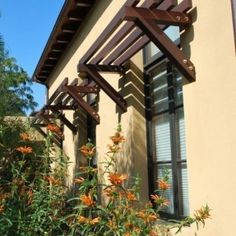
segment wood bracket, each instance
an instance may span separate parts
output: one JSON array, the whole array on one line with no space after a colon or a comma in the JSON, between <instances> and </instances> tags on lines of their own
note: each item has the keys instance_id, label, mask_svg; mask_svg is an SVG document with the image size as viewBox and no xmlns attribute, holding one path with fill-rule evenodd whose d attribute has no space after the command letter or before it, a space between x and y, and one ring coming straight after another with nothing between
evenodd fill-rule
<instances>
[{"instance_id":1,"label":"wood bracket","mask_svg":"<svg viewBox=\"0 0 236 236\"><path fill-rule=\"evenodd\" d=\"M102 76L99 72L109 72L124 73L124 65L135 53L144 48L145 45L152 41L176 67L190 82L195 81L195 69L193 63L188 59L180 48L165 34L164 30L170 26L177 26L183 29L191 26L192 20L190 15L188 12L192 7L192 0L184 0L180 1L174 0L144 0L141 5L138 6L134 0L127 0L111 21L81 59L78 64L78 72L93 80L123 111L127 111L127 105L124 99Z\"/></svg>"},{"instance_id":2,"label":"wood bracket","mask_svg":"<svg viewBox=\"0 0 236 236\"><path fill-rule=\"evenodd\" d=\"M31 122L31 126L37 131L44 137L47 137L47 127L48 125L53 123L55 126L55 117L49 114L45 109L42 109L38 112L37 112ZM56 144L57 146L61 148L62 146L63 136L56 133L52 133L52 142ZM59 125L58 128L60 129Z\"/></svg>"},{"instance_id":3,"label":"wood bracket","mask_svg":"<svg viewBox=\"0 0 236 236\"><path fill-rule=\"evenodd\" d=\"M63 110L75 110L81 108L87 113L98 123L100 122L99 116L96 111L88 102L82 98L88 94L99 94L100 89L94 82L90 83L83 82L78 85L78 78L74 79L69 85L68 83L69 79L65 78L58 87L48 100L47 104L41 109L41 111L36 114L33 124L38 119L38 124L42 124L45 126L51 123L51 119L58 119L65 125L75 134L77 130L74 124L69 121L63 113ZM40 130L41 135L44 130Z\"/></svg>"},{"instance_id":4,"label":"wood bracket","mask_svg":"<svg viewBox=\"0 0 236 236\"><path fill-rule=\"evenodd\" d=\"M84 72L108 95L123 111L127 111L127 106L126 102L123 98L107 81L100 75L96 69L96 66L88 64L79 64L78 67L79 71Z\"/></svg>"},{"instance_id":5,"label":"wood bracket","mask_svg":"<svg viewBox=\"0 0 236 236\"><path fill-rule=\"evenodd\" d=\"M145 9L128 8L125 15L125 19L134 21L135 23L149 38L164 54L179 70L187 79L191 82L195 81L195 69L193 63L187 59L183 52L171 40L156 23L154 19L162 18L163 20L167 18L168 20L171 19L170 14L176 15L175 20L176 22L176 17L178 16L180 20L187 18L186 21L188 25L191 21L189 16L183 13L182 14L174 12L170 13L161 11L157 10L149 10L145 11ZM178 26L184 26L183 24ZM167 24L167 19L165 23Z\"/></svg>"}]
</instances>

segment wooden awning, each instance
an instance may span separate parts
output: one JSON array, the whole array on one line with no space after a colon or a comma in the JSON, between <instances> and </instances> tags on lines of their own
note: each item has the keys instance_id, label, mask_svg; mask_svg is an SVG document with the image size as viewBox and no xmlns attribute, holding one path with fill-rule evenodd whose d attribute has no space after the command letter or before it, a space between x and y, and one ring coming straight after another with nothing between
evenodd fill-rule
<instances>
[{"instance_id":1,"label":"wooden awning","mask_svg":"<svg viewBox=\"0 0 236 236\"><path fill-rule=\"evenodd\" d=\"M139 1L135 0L127 0L126 2L96 40L90 48L80 60L78 66L78 73L82 72L87 74L88 78L92 79L123 111L126 111L126 102L123 98L102 76L99 72L107 71L120 73L124 72L124 66L127 61L140 50L144 48L149 42L153 42L163 53L190 82L195 81L195 69L193 64L186 56L180 48L177 47L165 33L164 30L168 27L172 25L181 27L181 30L190 27L192 22L191 17L187 12L192 8L192 4L191 0L183 0L179 4L174 0L146 0L140 5L138 5Z\"/></svg>"},{"instance_id":2,"label":"wooden awning","mask_svg":"<svg viewBox=\"0 0 236 236\"><path fill-rule=\"evenodd\" d=\"M62 134L62 132L61 128L57 125L55 123L56 118L54 115L47 113L49 112L43 109L42 109L39 111L35 113L37 114L34 114L34 117L31 122L31 126L39 132L42 136L46 138L47 136L47 128L49 124L53 124L56 125L61 132ZM61 148L63 139L63 136L58 133L52 133L52 140L57 146Z\"/></svg>"},{"instance_id":3,"label":"wooden awning","mask_svg":"<svg viewBox=\"0 0 236 236\"><path fill-rule=\"evenodd\" d=\"M100 122L100 118L96 110L93 106L95 104L90 104L86 99L86 95L91 94L99 94L99 87L93 82L88 83L86 79L82 83L78 84L78 78L74 79L69 85L68 82L68 78L65 78L60 85L56 90L50 97L47 102L41 110L35 114L35 118L33 120L32 125L37 128L38 131L45 136L47 133L43 134L43 130L38 128L44 127L51 123L55 120L60 120L63 125L66 125L74 134L77 131L76 126L67 119L64 113L65 110L74 110L81 109L88 114L98 123Z\"/></svg>"}]
</instances>

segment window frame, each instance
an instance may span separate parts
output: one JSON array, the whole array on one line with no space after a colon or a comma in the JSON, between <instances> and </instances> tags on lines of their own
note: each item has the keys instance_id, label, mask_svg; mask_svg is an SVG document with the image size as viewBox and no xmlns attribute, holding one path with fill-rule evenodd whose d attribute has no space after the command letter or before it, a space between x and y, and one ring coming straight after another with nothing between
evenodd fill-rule
<instances>
[{"instance_id":1,"label":"window frame","mask_svg":"<svg viewBox=\"0 0 236 236\"><path fill-rule=\"evenodd\" d=\"M175 111L183 107L183 102L181 105L175 106L175 104L169 103L169 108L158 113L153 114L152 109L152 96L151 98L152 88L151 83L152 79L151 72L165 63L167 68L168 97L169 102L175 92L175 89L168 89L173 88L174 78L172 71L173 71L173 66L164 56L160 51L151 58L147 58L150 60L145 61L147 63L144 66L144 82L146 114L147 140L148 171L149 185L149 194L152 194L156 188L155 184L154 173L154 169L157 168L158 162L154 162L153 131L153 123L152 119L157 116L165 113L170 115L170 121L171 129L170 127L171 143L171 159L170 164L172 165L173 183L173 196L174 210L174 214L164 212L160 212L161 218L172 218L179 219L183 218L183 204L181 198L181 186L177 183L180 183L181 167L185 163L187 166L187 160L183 160L178 158L179 154L179 150L176 142L178 133L172 131L176 130L176 116ZM146 50L144 48L144 58L147 57L147 47ZM180 163L182 164L180 167ZM179 39L178 42L179 45Z\"/></svg>"}]
</instances>

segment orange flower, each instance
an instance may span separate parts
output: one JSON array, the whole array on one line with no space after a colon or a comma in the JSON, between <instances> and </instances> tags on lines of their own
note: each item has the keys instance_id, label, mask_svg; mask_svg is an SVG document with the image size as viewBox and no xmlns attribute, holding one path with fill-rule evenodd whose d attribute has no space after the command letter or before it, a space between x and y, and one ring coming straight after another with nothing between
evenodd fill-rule
<instances>
[{"instance_id":1,"label":"orange flower","mask_svg":"<svg viewBox=\"0 0 236 236\"><path fill-rule=\"evenodd\" d=\"M95 147L91 144L85 144L87 145L83 145L80 149L80 153L81 152L83 156L88 157L93 157L95 153Z\"/></svg>"},{"instance_id":2,"label":"orange flower","mask_svg":"<svg viewBox=\"0 0 236 236\"><path fill-rule=\"evenodd\" d=\"M31 151L33 151L31 147L22 146L15 149L23 154L29 154L33 152Z\"/></svg>"},{"instance_id":3,"label":"orange flower","mask_svg":"<svg viewBox=\"0 0 236 236\"><path fill-rule=\"evenodd\" d=\"M25 133L21 133L20 136L20 138L24 141L29 141L30 139L30 138L29 134Z\"/></svg>"},{"instance_id":4,"label":"orange flower","mask_svg":"<svg viewBox=\"0 0 236 236\"><path fill-rule=\"evenodd\" d=\"M61 129L55 124L48 124L47 127L48 130L54 133L57 133L58 135L62 135Z\"/></svg>"},{"instance_id":5,"label":"orange flower","mask_svg":"<svg viewBox=\"0 0 236 236\"><path fill-rule=\"evenodd\" d=\"M134 227L134 232L138 233L139 235L141 233L141 229L137 227Z\"/></svg>"},{"instance_id":6,"label":"orange flower","mask_svg":"<svg viewBox=\"0 0 236 236\"><path fill-rule=\"evenodd\" d=\"M52 176L46 176L45 178L50 184L55 185L60 185L61 183L60 179L56 178Z\"/></svg>"},{"instance_id":7,"label":"orange flower","mask_svg":"<svg viewBox=\"0 0 236 236\"><path fill-rule=\"evenodd\" d=\"M109 150L108 153L117 153L120 149L120 147L116 145L108 145Z\"/></svg>"},{"instance_id":8,"label":"orange flower","mask_svg":"<svg viewBox=\"0 0 236 236\"><path fill-rule=\"evenodd\" d=\"M28 199L28 200L27 204L30 205L32 204L33 198L33 191L31 189L27 191Z\"/></svg>"},{"instance_id":9,"label":"orange flower","mask_svg":"<svg viewBox=\"0 0 236 236\"><path fill-rule=\"evenodd\" d=\"M10 193L0 193L0 201L4 200L10 197Z\"/></svg>"},{"instance_id":10,"label":"orange flower","mask_svg":"<svg viewBox=\"0 0 236 236\"><path fill-rule=\"evenodd\" d=\"M89 207L91 207L95 205L95 203L92 198L91 195L82 195L80 198L81 202L85 205Z\"/></svg>"},{"instance_id":11,"label":"orange flower","mask_svg":"<svg viewBox=\"0 0 236 236\"><path fill-rule=\"evenodd\" d=\"M133 193L129 191L126 193L126 196L129 202L130 201L136 201L137 199L134 193Z\"/></svg>"},{"instance_id":12,"label":"orange flower","mask_svg":"<svg viewBox=\"0 0 236 236\"><path fill-rule=\"evenodd\" d=\"M116 222L117 221L111 220L108 221L108 225L112 230L116 230L117 227Z\"/></svg>"},{"instance_id":13,"label":"orange flower","mask_svg":"<svg viewBox=\"0 0 236 236\"><path fill-rule=\"evenodd\" d=\"M82 177L78 177L80 178L75 178L74 181L75 184L79 184L83 183L85 179Z\"/></svg>"},{"instance_id":14,"label":"orange flower","mask_svg":"<svg viewBox=\"0 0 236 236\"><path fill-rule=\"evenodd\" d=\"M158 234L153 230L151 230L149 234L149 236L158 236Z\"/></svg>"},{"instance_id":15,"label":"orange flower","mask_svg":"<svg viewBox=\"0 0 236 236\"><path fill-rule=\"evenodd\" d=\"M125 233L124 236L131 236L131 234L129 233Z\"/></svg>"},{"instance_id":16,"label":"orange flower","mask_svg":"<svg viewBox=\"0 0 236 236\"><path fill-rule=\"evenodd\" d=\"M146 214L143 212L145 211L141 211L137 213L137 217L142 218L140 219L145 219L146 218Z\"/></svg>"},{"instance_id":17,"label":"orange flower","mask_svg":"<svg viewBox=\"0 0 236 236\"><path fill-rule=\"evenodd\" d=\"M117 145L125 140L124 137L119 133L121 132L116 132L115 135L110 137L114 144Z\"/></svg>"},{"instance_id":18,"label":"orange flower","mask_svg":"<svg viewBox=\"0 0 236 236\"><path fill-rule=\"evenodd\" d=\"M120 185L124 182L123 181L127 179L127 175L115 173L110 173L109 175L109 179L111 183L111 184L116 185Z\"/></svg>"},{"instance_id":19,"label":"orange flower","mask_svg":"<svg viewBox=\"0 0 236 236\"><path fill-rule=\"evenodd\" d=\"M206 206L199 209L195 211L194 216L197 221L201 221L204 225L205 222L205 218L206 219L211 217L210 212L210 210L207 204Z\"/></svg>"},{"instance_id":20,"label":"orange flower","mask_svg":"<svg viewBox=\"0 0 236 236\"><path fill-rule=\"evenodd\" d=\"M166 190L170 188L170 184L168 183L164 180L159 180L157 181L158 185L158 188L161 190Z\"/></svg>"},{"instance_id":21,"label":"orange flower","mask_svg":"<svg viewBox=\"0 0 236 236\"><path fill-rule=\"evenodd\" d=\"M169 201L163 197L161 196L156 195L158 194L153 194L149 196L152 198L150 199L154 200L155 203L161 206L168 206L169 205Z\"/></svg>"},{"instance_id":22,"label":"orange flower","mask_svg":"<svg viewBox=\"0 0 236 236\"><path fill-rule=\"evenodd\" d=\"M147 217L147 222L156 221L157 219L157 218L156 214L152 213L153 214L149 214Z\"/></svg>"},{"instance_id":23,"label":"orange flower","mask_svg":"<svg viewBox=\"0 0 236 236\"><path fill-rule=\"evenodd\" d=\"M89 223L92 225L98 224L100 221L100 217L95 217L97 218L92 219Z\"/></svg>"},{"instance_id":24,"label":"orange flower","mask_svg":"<svg viewBox=\"0 0 236 236\"><path fill-rule=\"evenodd\" d=\"M4 205L0 205L0 214L2 214L3 213L5 208Z\"/></svg>"},{"instance_id":25,"label":"orange flower","mask_svg":"<svg viewBox=\"0 0 236 236\"><path fill-rule=\"evenodd\" d=\"M128 229L132 229L133 228L133 224L129 223L125 223L124 226Z\"/></svg>"},{"instance_id":26,"label":"orange flower","mask_svg":"<svg viewBox=\"0 0 236 236\"><path fill-rule=\"evenodd\" d=\"M83 224L87 222L87 218L83 216L80 216L77 218L79 223Z\"/></svg>"}]
</instances>

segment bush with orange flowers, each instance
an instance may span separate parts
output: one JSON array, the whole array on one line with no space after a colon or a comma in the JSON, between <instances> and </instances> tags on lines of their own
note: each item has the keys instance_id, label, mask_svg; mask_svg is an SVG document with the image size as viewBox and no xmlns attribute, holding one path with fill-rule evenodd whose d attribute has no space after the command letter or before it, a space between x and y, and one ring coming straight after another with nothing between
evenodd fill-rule
<instances>
[{"instance_id":1,"label":"bush with orange flowers","mask_svg":"<svg viewBox=\"0 0 236 236\"><path fill-rule=\"evenodd\" d=\"M161 194L170 188L167 174L161 179L157 180L158 190L150 196L150 202L142 205L139 198L139 184L140 180L136 177L132 185L126 185L129 179L127 174L118 172L117 167L117 153L121 150L122 144L125 140L120 126L118 126L117 130L111 138L112 144L108 145L107 157L106 161L102 163L98 163L98 169L104 169L104 172L100 174L107 180L100 180L97 175L97 170L93 166L93 159L96 154L94 145L90 142L83 146L80 150L82 154L87 160L88 166L81 168L74 182L76 187L76 196L68 201L74 206L72 211L68 218L67 223L69 231L68 235L81 235L122 236L124 235L129 236L163 236L168 234L169 230L173 227L177 228L178 233L184 226L188 226L193 223L205 223L205 219L209 217L209 208L203 208L206 212L198 210L193 218L189 217L179 222L175 221L173 224L159 227L157 222L160 218L158 212L169 204L168 200Z\"/></svg>"},{"instance_id":2,"label":"bush with orange flowers","mask_svg":"<svg viewBox=\"0 0 236 236\"><path fill-rule=\"evenodd\" d=\"M63 235L62 220L65 214L65 204L67 197L67 190L64 183L64 179L67 168L67 161L64 156L55 157L52 152L52 144L49 136L44 140L38 140L34 138L34 133L30 127L29 122L18 118L5 120L0 118L0 210L0 235L20 235L24 236L43 235ZM52 162L58 162L52 170Z\"/></svg>"},{"instance_id":3,"label":"bush with orange flowers","mask_svg":"<svg viewBox=\"0 0 236 236\"><path fill-rule=\"evenodd\" d=\"M117 166L117 155L122 149L122 145L125 140L119 125L114 135L110 137L112 143L109 144L105 162L98 163L98 167L94 165L94 159L96 155L96 148L90 141L79 149L87 162L87 166L80 167L74 182L74 189L69 189L65 184L68 166L68 159L62 152L54 152L55 148L51 141L52 137L51 132L61 134L55 125L48 126L49 134L44 140L39 142L33 138L26 123L18 120L9 122L0 119L0 228L0 235L7 235L32 236L37 235L58 236L139 236L164 236L174 226L179 233L183 227L193 224L205 224L206 219L210 217L210 210L208 206L195 211L194 216L165 226L158 224L160 210L168 205L168 200L161 194L170 188L167 175L157 181L158 190L150 196L150 202L142 204L139 197L139 178L134 178L129 182L131 177L124 173L119 172ZM103 179L98 177L98 169L103 171L100 175Z\"/></svg>"}]
</instances>

